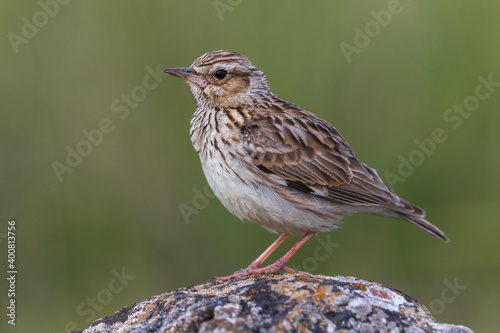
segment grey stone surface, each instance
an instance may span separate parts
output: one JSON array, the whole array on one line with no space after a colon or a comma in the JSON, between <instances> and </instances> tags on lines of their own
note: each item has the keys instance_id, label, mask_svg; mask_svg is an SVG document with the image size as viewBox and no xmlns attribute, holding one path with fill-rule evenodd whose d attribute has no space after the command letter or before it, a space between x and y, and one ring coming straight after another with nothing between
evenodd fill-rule
<instances>
[{"instance_id":1,"label":"grey stone surface","mask_svg":"<svg viewBox=\"0 0 500 333\"><path fill-rule=\"evenodd\" d=\"M119 310L114 315L97 320L83 333L123 332L121 333L158 332L166 333L181 332L342 332L348 333L355 332L365 333L386 332L396 333L400 332L417 333L437 332L450 333L474 333L470 329L463 326L437 323L427 308L411 297L389 287L351 277L306 276L289 274L271 274L248 276L226 281L183 288L155 296Z\"/></svg>"}]
</instances>

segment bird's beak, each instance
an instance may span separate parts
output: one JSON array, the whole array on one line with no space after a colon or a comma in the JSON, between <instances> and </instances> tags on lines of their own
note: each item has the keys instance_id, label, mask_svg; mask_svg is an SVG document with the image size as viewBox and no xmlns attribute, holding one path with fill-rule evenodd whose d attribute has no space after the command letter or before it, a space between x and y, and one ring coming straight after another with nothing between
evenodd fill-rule
<instances>
[{"instance_id":1,"label":"bird's beak","mask_svg":"<svg viewBox=\"0 0 500 333\"><path fill-rule=\"evenodd\" d=\"M199 86L203 89L208 85L208 81L204 78L198 74L194 72L194 70L188 67L189 68L168 68L162 71L164 72L178 77L198 85Z\"/></svg>"}]
</instances>

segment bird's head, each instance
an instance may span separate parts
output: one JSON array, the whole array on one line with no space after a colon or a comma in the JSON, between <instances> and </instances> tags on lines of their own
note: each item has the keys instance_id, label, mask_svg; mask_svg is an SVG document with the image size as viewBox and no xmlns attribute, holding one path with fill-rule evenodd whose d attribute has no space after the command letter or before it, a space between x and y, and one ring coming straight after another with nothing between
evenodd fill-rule
<instances>
[{"instance_id":1,"label":"bird's head","mask_svg":"<svg viewBox=\"0 0 500 333\"><path fill-rule=\"evenodd\" d=\"M207 53L196 59L190 67L184 68L169 68L164 70L164 72L184 79L190 86L191 90L199 105L205 105L221 107L236 107L248 105L258 96L270 92L265 75L258 68L254 67L248 59L237 52L220 50Z\"/></svg>"}]
</instances>

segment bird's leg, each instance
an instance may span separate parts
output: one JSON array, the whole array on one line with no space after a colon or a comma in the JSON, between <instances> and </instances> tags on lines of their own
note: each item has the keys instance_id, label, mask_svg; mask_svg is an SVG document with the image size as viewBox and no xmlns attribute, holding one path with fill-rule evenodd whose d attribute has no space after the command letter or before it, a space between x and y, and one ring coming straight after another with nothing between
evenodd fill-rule
<instances>
[{"instance_id":1,"label":"bird's leg","mask_svg":"<svg viewBox=\"0 0 500 333\"><path fill-rule=\"evenodd\" d=\"M285 266L288 261L303 244L311 237L317 233L309 231L281 258L274 263L270 265L263 268L259 268L263 261L290 235L284 233L260 256L246 269L240 270L234 273L230 276L225 277L221 277L211 278L217 281L223 281L232 278L240 277L246 275L255 274L274 273L280 270L283 270L287 272L292 273L308 274L310 273L295 270Z\"/></svg>"},{"instance_id":2,"label":"bird's leg","mask_svg":"<svg viewBox=\"0 0 500 333\"><path fill-rule=\"evenodd\" d=\"M289 234L283 233L255 260L245 269L239 270L234 273L230 276L226 277L221 277L211 278L219 281L226 280L232 278L250 274L256 274L253 272L257 269L259 269L262 264L277 247L285 240L289 237Z\"/></svg>"},{"instance_id":3,"label":"bird's leg","mask_svg":"<svg viewBox=\"0 0 500 333\"><path fill-rule=\"evenodd\" d=\"M311 237L317 233L309 231L281 258L274 263L266 267L261 269L265 273L274 273L280 270L283 270L289 273L309 274L310 273L295 270L285 266L288 261L307 240Z\"/></svg>"},{"instance_id":4,"label":"bird's leg","mask_svg":"<svg viewBox=\"0 0 500 333\"><path fill-rule=\"evenodd\" d=\"M274 241L259 257L248 266L246 270L252 270L260 267L262 264L277 247L285 240L289 237L289 234L284 233L279 236L279 238Z\"/></svg>"}]
</instances>

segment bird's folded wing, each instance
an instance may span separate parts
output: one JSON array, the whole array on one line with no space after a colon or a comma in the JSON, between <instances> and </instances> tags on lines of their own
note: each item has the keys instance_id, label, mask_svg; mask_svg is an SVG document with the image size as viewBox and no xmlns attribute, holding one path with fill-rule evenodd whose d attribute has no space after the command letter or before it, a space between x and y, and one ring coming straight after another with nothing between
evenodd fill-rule
<instances>
[{"instance_id":1,"label":"bird's folded wing","mask_svg":"<svg viewBox=\"0 0 500 333\"><path fill-rule=\"evenodd\" d=\"M330 124L315 115L302 110L297 107L284 113L263 112L255 116L241 128L240 138L254 165L264 172L272 174L282 179L288 186L301 191L324 197L334 202L359 205L382 206L403 211L414 210L414 207L410 207L390 190L381 180L374 169L369 168L358 160L345 140Z\"/></svg>"}]
</instances>

